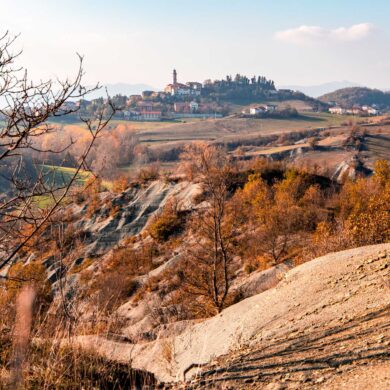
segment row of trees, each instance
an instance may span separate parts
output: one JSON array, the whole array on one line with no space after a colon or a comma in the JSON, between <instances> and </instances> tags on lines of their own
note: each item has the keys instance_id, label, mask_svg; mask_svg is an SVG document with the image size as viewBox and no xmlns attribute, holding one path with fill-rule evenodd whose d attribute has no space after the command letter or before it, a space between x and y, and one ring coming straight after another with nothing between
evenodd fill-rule
<instances>
[{"instance_id":1,"label":"row of trees","mask_svg":"<svg viewBox=\"0 0 390 390\"><path fill-rule=\"evenodd\" d=\"M259 87L265 90L275 90L275 84L273 80L269 80L263 76L253 76L252 78L248 78L246 75L237 74L234 78L230 75L226 76L226 79L212 81L207 79L204 84L205 89L219 88L220 90L242 86Z\"/></svg>"},{"instance_id":2,"label":"row of trees","mask_svg":"<svg viewBox=\"0 0 390 390\"><path fill-rule=\"evenodd\" d=\"M238 74L234 78L231 76L227 76L226 79L220 80L206 80L204 84L203 95L208 98L217 101L228 101L241 102L258 101L264 99L269 98L271 92L276 91L275 85L273 81L261 76L251 78Z\"/></svg>"}]
</instances>

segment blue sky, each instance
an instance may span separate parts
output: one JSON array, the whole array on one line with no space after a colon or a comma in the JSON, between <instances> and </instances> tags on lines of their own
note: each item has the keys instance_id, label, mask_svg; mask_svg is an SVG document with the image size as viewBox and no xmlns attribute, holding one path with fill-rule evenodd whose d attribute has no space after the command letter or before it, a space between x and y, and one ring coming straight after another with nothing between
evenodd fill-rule
<instances>
[{"instance_id":1,"label":"blue sky","mask_svg":"<svg viewBox=\"0 0 390 390\"><path fill-rule=\"evenodd\" d=\"M390 2L386 0L363 1L359 0L182 0L110 0L66 0L1 0L0 28L21 34L18 44L24 51L22 61L36 78L70 75L76 66L75 51L84 54L86 59L87 83L98 81L105 83L147 83L159 88L168 82L173 67L177 67L180 80L203 80L207 78L219 78L233 73L261 74L273 79L280 85L290 84L309 85L333 81L348 80L369 86L390 89L390 29L388 21L390 14Z\"/></svg>"}]
</instances>

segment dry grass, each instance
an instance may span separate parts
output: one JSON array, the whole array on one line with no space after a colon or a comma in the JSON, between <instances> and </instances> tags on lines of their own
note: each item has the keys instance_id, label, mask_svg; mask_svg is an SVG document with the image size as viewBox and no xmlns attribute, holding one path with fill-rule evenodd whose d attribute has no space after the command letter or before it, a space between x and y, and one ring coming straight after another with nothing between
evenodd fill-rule
<instances>
[{"instance_id":1,"label":"dry grass","mask_svg":"<svg viewBox=\"0 0 390 390\"><path fill-rule=\"evenodd\" d=\"M109 361L90 350L82 349L72 339L78 334L90 331L100 335L102 331L98 324L104 323L105 319L100 313L96 319L96 323L93 329L75 316L75 312L64 313L62 304L59 302L57 309L42 316L37 316L36 305L34 305L35 295L39 291L27 286L21 289L16 301L16 315L11 311L6 312L2 304L2 315L0 319L0 389L11 389L135 389L154 388L156 381L152 375L141 371L132 369L131 362L125 364ZM108 329L113 329L115 319L110 319L104 331Z\"/></svg>"}]
</instances>

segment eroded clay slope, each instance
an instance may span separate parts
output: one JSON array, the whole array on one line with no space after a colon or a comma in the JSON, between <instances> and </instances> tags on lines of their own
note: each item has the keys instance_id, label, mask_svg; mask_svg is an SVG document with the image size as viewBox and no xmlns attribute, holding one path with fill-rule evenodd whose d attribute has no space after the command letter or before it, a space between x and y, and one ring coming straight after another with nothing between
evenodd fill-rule
<instances>
[{"instance_id":1,"label":"eroded clay slope","mask_svg":"<svg viewBox=\"0 0 390 390\"><path fill-rule=\"evenodd\" d=\"M390 293L389 280L390 244L383 245L364 247L327 255L307 263L287 272L285 279L274 288L247 299L225 310L219 315L200 323L188 324L185 331L175 337L161 338L153 342L140 344L130 344L115 342L99 337L86 337L78 340L83 344L94 347L109 358L121 361L131 361L134 367L152 372L160 380L165 382L195 379L193 387L238 381L233 388L245 383L244 388L258 385L263 370L254 371L249 376L242 373L251 372L251 367L257 364L257 353L268 355L267 348L280 364L268 368L268 381L271 385L274 379L278 383L279 370L295 366L285 357L302 362L300 368L292 371L303 375L308 369L303 363L307 352L298 341L306 337L311 340L310 349L313 356L321 356L321 349L327 345L316 347L316 343L350 324L363 322L367 319L373 319L374 323L366 322L360 330L367 326L367 344L377 339L378 351L378 364L384 363L389 357L389 317ZM336 348L335 353L354 361L355 351L354 331ZM229 372L229 359L243 363ZM204 371L213 361L218 363L206 375ZM366 342L364 331L358 340L363 346ZM320 366L323 362L314 360L307 364ZM294 341L299 346L295 350ZM245 359L253 353L253 358ZM218 356L223 360L217 362Z\"/></svg>"}]
</instances>

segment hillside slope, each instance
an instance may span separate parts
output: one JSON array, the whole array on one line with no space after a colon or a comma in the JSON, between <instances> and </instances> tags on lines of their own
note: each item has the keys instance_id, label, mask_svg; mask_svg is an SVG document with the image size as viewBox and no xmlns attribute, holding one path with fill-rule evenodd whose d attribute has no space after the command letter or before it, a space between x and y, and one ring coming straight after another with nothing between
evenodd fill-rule
<instances>
[{"instance_id":1,"label":"hillside slope","mask_svg":"<svg viewBox=\"0 0 390 390\"><path fill-rule=\"evenodd\" d=\"M344 88L328 94L326 94L320 97L319 100L326 103L334 102L338 105L345 107L350 107L356 104L359 105L372 105L374 104L385 107L390 107L390 93L387 93L380 90L360 87L353 87L351 88Z\"/></svg>"},{"instance_id":2,"label":"hillside slope","mask_svg":"<svg viewBox=\"0 0 390 390\"><path fill-rule=\"evenodd\" d=\"M262 388L283 382L283 386L266 388L325 388L341 375L341 381L353 371L369 365L365 373L371 386L386 379L383 370L389 368L390 318L390 267L390 243L355 249L327 255L288 271L283 281L274 288L252 297L230 307L217 316L202 322L187 323L186 328L181 334L167 338L161 337L154 341L137 344L116 342L99 337L91 336L77 338L81 345L92 347L112 360L132 362L133 367L153 372L160 381L171 382L195 379L185 384L165 385L166 387L203 388L207 384L215 388L221 381L233 388Z\"/></svg>"}]
</instances>

